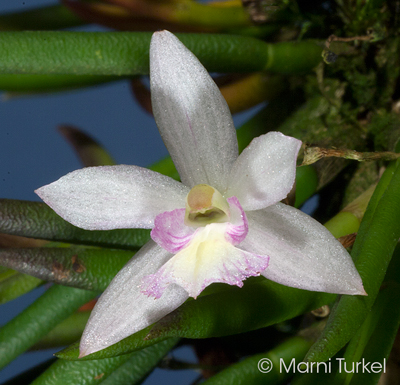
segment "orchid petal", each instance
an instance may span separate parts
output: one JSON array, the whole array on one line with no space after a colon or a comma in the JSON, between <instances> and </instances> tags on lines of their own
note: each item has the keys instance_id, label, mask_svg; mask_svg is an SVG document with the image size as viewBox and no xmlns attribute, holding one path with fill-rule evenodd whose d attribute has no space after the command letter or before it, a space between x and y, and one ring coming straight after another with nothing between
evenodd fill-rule
<instances>
[{"instance_id":1,"label":"orchid petal","mask_svg":"<svg viewBox=\"0 0 400 385\"><path fill-rule=\"evenodd\" d=\"M225 236L226 240L235 246L240 244L246 237L248 233L248 221L245 213L237 198L235 197L231 197L227 199L229 204L230 212L230 222L225 223L227 227L226 229Z\"/></svg>"},{"instance_id":2,"label":"orchid petal","mask_svg":"<svg viewBox=\"0 0 400 385\"><path fill-rule=\"evenodd\" d=\"M219 190L226 188L226 177L238 154L238 148L235 129L229 109L218 88L198 59L172 34L166 31L154 32L150 48L150 73L152 104L154 116L164 142L177 168L183 183L190 187L200 184L208 184Z\"/></svg>"},{"instance_id":3,"label":"orchid petal","mask_svg":"<svg viewBox=\"0 0 400 385\"><path fill-rule=\"evenodd\" d=\"M166 176L141 167L122 165L117 166L89 167L69 173L55 182L42 187L35 191L58 215L74 225L84 229L93 230L105 230L121 228L153 228L155 216L164 211L184 207L185 198L189 190L186 186Z\"/></svg>"},{"instance_id":4,"label":"orchid petal","mask_svg":"<svg viewBox=\"0 0 400 385\"><path fill-rule=\"evenodd\" d=\"M197 229L190 243L173 257L156 273L145 277L143 281L144 293L154 297L159 298L170 285L175 283L184 288L190 296L196 298L206 286L214 282L221 282L242 287L242 281L251 276L257 276L268 267L269 257L242 250L232 245L225 237L228 225L227 223L214 223ZM234 225L229 224L230 229Z\"/></svg>"},{"instance_id":5,"label":"orchid petal","mask_svg":"<svg viewBox=\"0 0 400 385\"><path fill-rule=\"evenodd\" d=\"M240 246L245 250L250 250L255 253L261 253L270 256L270 264L262 274L267 278L287 286L309 290L341 294L366 295L361 279L350 256L344 248L326 228L309 216L294 208L283 204L279 203L266 209L247 213L249 224L249 234Z\"/></svg>"},{"instance_id":6,"label":"orchid petal","mask_svg":"<svg viewBox=\"0 0 400 385\"><path fill-rule=\"evenodd\" d=\"M116 276L98 301L92 312L83 334L80 345L80 357L85 356L105 348L152 324L181 305L188 297L188 293L177 285L169 285L162 297L156 300L143 294L141 284L143 277L157 271L172 255L158 246L153 241L149 241L128 263Z\"/></svg>"},{"instance_id":7,"label":"orchid petal","mask_svg":"<svg viewBox=\"0 0 400 385\"><path fill-rule=\"evenodd\" d=\"M192 238L195 228L184 225L185 209L177 209L172 211L161 213L155 219L155 225L151 233L151 237L158 245L172 253L176 253L186 246L187 244Z\"/></svg>"},{"instance_id":8,"label":"orchid petal","mask_svg":"<svg viewBox=\"0 0 400 385\"><path fill-rule=\"evenodd\" d=\"M292 188L295 181L297 155L301 145L301 141L291 137L286 136L278 132L271 132L254 139L250 144L241 154L233 165L228 180L228 188L224 195L225 197L236 196L245 210L256 210L264 208L276 203L285 198Z\"/></svg>"}]
</instances>

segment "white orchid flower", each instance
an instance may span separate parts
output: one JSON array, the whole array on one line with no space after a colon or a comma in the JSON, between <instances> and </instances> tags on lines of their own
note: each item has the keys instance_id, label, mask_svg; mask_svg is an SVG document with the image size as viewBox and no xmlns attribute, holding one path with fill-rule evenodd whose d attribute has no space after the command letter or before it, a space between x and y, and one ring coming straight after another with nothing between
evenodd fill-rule
<instances>
[{"instance_id":1,"label":"white orchid flower","mask_svg":"<svg viewBox=\"0 0 400 385\"><path fill-rule=\"evenodd\" d=\"M72 172L53 183L36 190L37 194L64 219L81 228L92 230L105 230L121 228L150 228L152 238L116 276L95 306L82 337L80 348L82 357L107 347L152 324L181 305L190 296L196 298L205 287L214 282L223 282L241 287L247 277L260 275L285 285L308 290L357 295L365 294L361 279L349 255L339 242L318 222L295 208L279 203L290 191L295 181L296 159L302 142L277 132L271 132L254 139L239 156L236 133L228 107L217 86L195 56L171 33L164 31L154 33L150 48L150 71L153 112L162 137L179 173L182 183L160 174L141 167L124 165L86 168Z\"/></svg>"}]
</instances>

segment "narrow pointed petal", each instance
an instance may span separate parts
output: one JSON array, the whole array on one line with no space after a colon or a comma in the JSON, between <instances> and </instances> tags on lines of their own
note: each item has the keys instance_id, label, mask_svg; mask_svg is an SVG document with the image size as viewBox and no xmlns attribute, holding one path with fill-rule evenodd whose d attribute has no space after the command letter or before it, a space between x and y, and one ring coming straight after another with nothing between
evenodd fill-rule
<instances>
[{"instance_id":1,"label":"narrow pointed petal","mask_svg":"<svg viewBox=\"0 0 400 385\"><path fill-rule=\"evenodd\" d=\"M227 239L227 232L232 232L233 225L225 223L214 223L197 229L190 243L173 257L154 274L145 277L143 281L144 293L154 297L158 299L171 284L177 284L185 289L191 297L196 298L210 283L221 282L242 287L242 281L248 277L260 275L268 266L269 257L242 250L232 245ZM232 237L236 238L237 234Z\"/></svg>"},{"instance_id":2,"label":"narrow pointed petal","mask_svg":"<svg viewBox=\"0 0 400 385\"><path fill-rule=\"evenodd\" d=\"M182 182L191 187L198 184L208 184L219 190L226 189L226 178L234 161L238 154L236 134L229 109L218 88L198 59L172 34L166 31L154 33L150 48L150 73L152 104L154 116L162 137L180 175Z\"/></svg>"},{"instance_id":3,"label":"narrow pointed petal","mask_svg":"<svg viewBox=\"0 0 400 385\"><path fill-rule=\"evenodd\" d=\"M287 286L309 290L340 294L365 295L361 278L355 267L351 257L343 247L326 228L309 216L294 208L283 204L279 203L266 209L247 213L249 224L249 234L240 246L245 250L250 250L255 253L262 253L270 256L270 264L262 274L267 278Z\"/></svg>"},{"instance_id":4,"label":"narrow pointed petal","mask_svg":"<svg viewBox=\"0 0 400 385\"><path fill-rule=\"evenodd\" d=\"M35 191L45 203L49 205L56 213L69 222L81 228L91 230L105 230L123 228L153 228L155 216L165 211L185 207L185 198L189 190L186 186L168 177L144 168L134 166L120 165L117 166L89 167L69 173L55 182L42 187Z\"/></svg>"},{"instance_id":5,"label":"narrow pointed petal","mask_svg":"<svg viewBox=\"0 0 400 385\"><path fill-rule=\"evenodd\" d=\"M296 169L296 163L298 152L301 146L301 141L291 137L286 136L278 132L271 132L254 139L250 144L240 155L233 166L228 179L228 188L224 195L225 197L236 196L245 210L258 210L269 206L285 198L292 188L295 181Z\"/></svg>"},{"instance_id":6,"label":"narrow pointed petal","mask_svg":"<svg viewBox=\"0 0 400 385\"><path fill-rule=\"evenodd\" d=\"M188 297L188 293L177 285L170 285L164 293L162 297L158 299L150 298L141 292L141 283L144 276L151 274L158 270L172 255L158 246L153 241L149 241L116 276L98 301L92 312L81 339L80 350L80 357L85 356L105 348L152 324L181 305Z\"/></svg>"}]
</instances>

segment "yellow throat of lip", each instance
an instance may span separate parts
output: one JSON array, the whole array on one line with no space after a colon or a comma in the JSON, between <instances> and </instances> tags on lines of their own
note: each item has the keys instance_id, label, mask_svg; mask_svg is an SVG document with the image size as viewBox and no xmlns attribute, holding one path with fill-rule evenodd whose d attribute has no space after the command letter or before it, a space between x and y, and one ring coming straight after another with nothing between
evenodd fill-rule
<instances>
[{"instance_id":1,"label":"yellow throat of lip","mask_svg":"<svg viewBox=\"0 0 400 385\"><path fill-rule=\"evenodd\" d=\"M186 209L184 222L186 226L195 227L202 227L212 223L221 223L229 221L230 215L229 206L227 201L218 190L206 184L200 184L193 187L188 194L186 198Z\"/></svg>"}]
</instances>

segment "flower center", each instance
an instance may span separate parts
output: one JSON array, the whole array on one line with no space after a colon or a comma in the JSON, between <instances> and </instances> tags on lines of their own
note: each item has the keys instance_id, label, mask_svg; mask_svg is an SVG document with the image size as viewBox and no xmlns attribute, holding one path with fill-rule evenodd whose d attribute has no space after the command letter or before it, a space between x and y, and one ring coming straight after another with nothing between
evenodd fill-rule
<instances>
[{"instance_id":1,"label":"flower center","mask_svg":"<svg viewBox=\"0 0 400 385\"><path fill-rule=\"evenodd\" d=\"M186 198L186 209L184 222L186 226L195 227L202 227L212 223L220 223L229 221L230 215L229 206L227 201L218 190L206 184L201 184L193 187L188 194Z\"/></svg>"}]
</instances>

